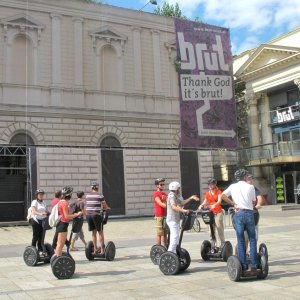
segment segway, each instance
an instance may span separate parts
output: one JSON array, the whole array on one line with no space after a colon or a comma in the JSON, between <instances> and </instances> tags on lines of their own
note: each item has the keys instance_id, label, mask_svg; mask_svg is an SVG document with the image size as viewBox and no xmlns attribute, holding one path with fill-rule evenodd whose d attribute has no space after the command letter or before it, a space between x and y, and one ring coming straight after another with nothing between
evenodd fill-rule
<instances>
[{"instance_id":1,"label":"segway","mask_svg":"<svg viewBox=\"0 0 300 300\"><path fill-rule=\"evenodd\" d=\"M116 248L114 243L111 241L108 242L106 246L105 244L105 250L103 254L98 253L94 251L94 245L92 241L89 241L86 246L85 251L86 258L90 261L94 260L95 259L110 261L113 261L115 257L116 252ZM103 211L103 225L107 224L109 213L108 211Z\"/></svg>"},{"instance_id":2,"label":"segway","mask_svg":"<svg viewBox=\"0 0 300 300\"><path fill-rule=\"evenodd\" d=\"M209 225L211 233L211 241L206 240L202 243L200 252L203 260L206 261L211 259L216 260L222 260L226 262L228 259L233 253L233 249L232 244L228 241L226 241L219 247L216 246L215 224L215 219L214 214L213 212L206 209L204 210L200 210L201 215L203 220L205 224Z\"/></svg>"},{"instance_id":3,"label":"segway","mask_svg":"<svg viewBox=\"0 0 300 300\"><path fill-rule=\"evenodd\" d=\"M159 259L162 253L166 252L168 250L162 245L153 245L150 251L150 258L153 263L153 264L158 265L159 261ZM170 234L169 228L166 222L166 218L164 218L163 224L163 228L165 232L167 235L167 244L168 246L170 241L169 232Z\"/></svg>"},{"instance_id":4,"label":"segway","mask_svg":"<svg viewBox=\"0 0 300 300\"><path fill-rule=\"evenodd\" d=\"M174 275L180 272L184 271L189 267L191 260L189 253L185 248L181 248L181 244L183 236L184 231L188 231L193 227L194 221L198 214L194 211L190 211L188 215L183 215L183 222L182 220L179 242L176 249L176 254L172 252L168 251L162 253L160 257L158 262L161 272L165 275Z\"/></svg>"},{"instance_id":5,"label":"segway","mask_svg":"<svg viewBox=\"0 0 300 300\"><path fill-rule=\"evenodd\" d=\"M256 277L258 279L265 279L268 275L269 270L268 259L268 251L266 246L263 242L259 246L259 250L257 255L257 259L258 267L255 271L243 270L242 271L242 266L238 257L235 255L229 257L227 263L227 268L229 279L236 282L238 281L242 278ZM249 257L247 257L247 263L250 267L251 262Z\"/></svg>"},{"instance_id":6,"label":"segway","mask_svg":"<svg viewBox=\"0 0 300 300\"><path fill-rule=\"evenodd\" d=\"M29 246L25 248L23 255L24 262L25 262L27 266L35 266L39 263L49 263L51 258L54 253L54 251L52 247L49 243L44 243L45 235L47 230L52 229L49 225L48 218L47 216L42 222L43 230L42 238L41 242L42 250L40 253L37 248L33 246ZM36 222L33 219L32 222Z\"/></svg>"},{"instance_id":7,"label":"segway","mask_svg":"<svg viewBox=\"0 0 300 300\"><path fill-rule=\"evenodd\" d=\"M69 249L70 249L70 245L73 233L78 233L81 231L83 223L83 218L75 218L73 220L71 233L68 241L66 244L67 248L67 252L63 252L61 256L57 256L54 254L51 258L50 263L52 268L52 272L56 278L61 279L68 279L72 277L75 272L75 261L71 255Z\"/></svg>"}]
</instances>

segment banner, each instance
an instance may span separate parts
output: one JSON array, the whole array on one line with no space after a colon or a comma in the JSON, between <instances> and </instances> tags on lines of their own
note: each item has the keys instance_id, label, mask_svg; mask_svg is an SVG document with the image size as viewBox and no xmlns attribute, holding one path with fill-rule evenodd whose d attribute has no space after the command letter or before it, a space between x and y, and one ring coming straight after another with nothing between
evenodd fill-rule
<instances>
[{"instance_id":1,"label":"banner","mask_svg":"<svg viewBox=\"0 0 300 300\"><path fill-rule=\"evenodd\" d=\"M230 46L229 30L225 28L179 19L175 19L175 23L177 54L177 69L179 73L181 133L181 144L182 148L216 148L235 149L237 146L236 127L236 112L233 88L232 61Z\"/></svg>"}]
</instances>

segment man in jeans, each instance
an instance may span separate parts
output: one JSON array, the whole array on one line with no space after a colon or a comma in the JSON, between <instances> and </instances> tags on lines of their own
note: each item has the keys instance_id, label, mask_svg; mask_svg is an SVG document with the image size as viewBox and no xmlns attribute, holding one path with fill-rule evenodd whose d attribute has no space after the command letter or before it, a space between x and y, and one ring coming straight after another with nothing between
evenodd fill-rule
<instances>
[{"instance_id":1,"label":"man in jeans","mask_svg":"<svg viewBox=\"0 0 300 300\"><path fill-rule=\"evenodd\" d=\"M257 275L257 242L256 237L254 217L253 210L253 204L256 200L255 191L254 186L246 182L249 174L245 169L238 169L234 175L237 183L232 184L222 193L221 198L228 203L232 203L229 197L230 195L233 200L233 202L235 209L235 214L234 218L236 235L237 236L238 256L240 260L244 274L251 275ZM244 231L246 231L248 235L250 243L250 250L251 270L247 271L248 267L246 258L245 243ZM257 209L262 206L258 203L256 206Z\"/></svg>"}]
</instances>

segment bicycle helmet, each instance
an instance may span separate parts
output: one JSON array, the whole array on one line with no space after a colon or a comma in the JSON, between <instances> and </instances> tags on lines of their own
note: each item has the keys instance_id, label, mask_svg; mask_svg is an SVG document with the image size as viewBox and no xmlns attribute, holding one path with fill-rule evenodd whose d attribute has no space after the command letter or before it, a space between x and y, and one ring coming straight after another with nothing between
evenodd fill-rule
<instances>
[{"instance_id":1,"label":"bicycle helmet","mask_svg":"<svg viewBox=\"0 0 300 300\"><path fill-rule=\"evenodd\" d=\"M91 188L94 189L98 189L99 188L99 184L98 183L94 181L94 182L91 183Z\"/></svg>"},{"instance_id":2,"label":"bicycle helmet","mask_svg":"<svg viewBox=\"0 0 300 300\"><path fill-rule=\"evenodd\" d=\"M172 191L176 191L181 187L179 182L175 181L174 181L170 183L169 186L169 190Z\"/></svg>"},{"instance_id":3,"label":"bicycle helmet","mask_svg":"<svg viewBox=\"0 0 300 300\"><path fill-rule=\"evenodd\" d=\"M62 191L63 196L70 196L72 194L73 190L73 188L69 186L65 186L62 190Z\"/></svg>"},{"instance_id":4,"label":"bicycle helmet","mask_svg":"<svg viewBox=\"0 0 300 300\"><path fill-rule=\"evenodd\" d=\"M209 178L207 182L207 184L211 184L212 183L217 184L217 180L213 178Z\"/></svg>"},{"instance_id":5,"label":"bicycle helmet","mask_svg":"<svg viewBox=\"0 0 300 300\"><path fill-rule=\"evenodd\" d=\"M45 191L42 189L37 189L35 192L35 196L36 196L41 193L41 194L45 194Z\"/></svg>"},{"instance_id":6,"label":"bicycle helmet","mask_svg":"<svg viewBox=\"0 0 300 300\"><path fill-rule=\"evenodd\" d=\"M247 170L243 169L238 169L234 174L234 176L236 180L236 181L240 181L244 179L244 177L248 175L250 173Z\"/></svg>"},{"instance_id":7,"label":"bicycle helmet","mask_svg":"<svg viewBox=\"0 0 300 300\"><path fill-rule=\"evenodd\" d=\"M159 183L164 182L165 182L165 178L159 178L155 179L155 186L159 185Z\"/></svg>"}]
</instances>

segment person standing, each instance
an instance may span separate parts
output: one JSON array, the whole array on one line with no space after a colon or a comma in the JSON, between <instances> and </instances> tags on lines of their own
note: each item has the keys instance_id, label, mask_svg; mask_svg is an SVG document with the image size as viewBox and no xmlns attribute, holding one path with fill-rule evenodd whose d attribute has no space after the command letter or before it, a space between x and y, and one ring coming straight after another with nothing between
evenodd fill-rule
<instances>
[{"instance_id":1,"label":"person standing","mask_svg":"<svg viewBox=\"0 0 300 300\"><path fill-rule=\"evenodd\" d=\"M221 195L221 199L234 206L235 210L234 220L237 239L238 252L238 256L241 262L243 272L249 272L249 275L256 275L257 263L257 243L256 238L254 217L253 210L253 204L256 200L254 186L246 182L249 174L247 170L243 169L240 169L235 172L234 176L237 182L238 183L231 184ZM250 243L250 250L251 270L247 271L248 268L247 263L245 249L245 240L244 231L247 231ZM260 205L257 203L256 208L258 209ZM228 198L232 196L232 200Z\"/></svg>"},{"instance_id":2,"label":"person standing","mask_svg":"<svg viewBox=\"0 0 300 300\"><path fill-rule=\"evenodd\" d=\"M103 195L98 192L99 188L99 184L96 182L91 182L91 191L86 196L86 213L88 225L88 229L92 232L92 238L94 249L94 254L98 254L100 255L104 254L105 248L104 234L103 229L103 225L104 217L103 210L108 210L109 208L105 200ZM98 232L98 237L100 248L97 247L97 234Z\"/></svg>"},{"instance_id":3,"label":"person standing","mask_svg":"<svg viewBox=\"0 0 300 300\"><path fill-rule=\"evenodd\" d=\"M181 187L179 182L174 181L169 184L169 189L170 191L168 195L167 202L167 215L166 220L170 230L170 243L167 250L176 253L176 248L179 242L180 217L180 213L188 214L189 210L182 207L188 203L192 200L198 201L201 199L195 195L192 196L185 200L183 200L182 196L180 191Z\"/></svg>"},{"instance_id":4,"label":"person standing","mask_svg":"<svg viewBox=\"0 0 300 300\"><path fill-rule=\"evenodd\" d=\"M43 251L42 247L43 229L43 221L46 217L48 213L45 202L43 201L44 195L45 193L43 189L37 189L35 193L36 199L31 202L32 214L33 216L31 222L33 234L32 241L31 245L37 248L39 252Z\"/></svg>"},{"instance_id":5,"label":"person standing","mask_svg":"<svg viewBox=\"0 0 300 300\"><path fill-rule=\"evenodd\" d=\"M77 194L77 199L74 204L75 206L75 212L81 212L83 213L81 217L77 217L79 218L83 218L85 215L84 204L84 200L83 195L84 197L84 192L82 191L78 191ZM85 246L86 248L87 243L86 243L82 227L79 233L73 233L73 234L70 247L70 251L75 251L79 250L75 247L75 241L78 240L79 237Z\"/></svg>"},{"instance_id":6,"label":"person standing","mask_svg":"<svg viewBox=\"0 0 300 300\"><path fill-rule=\"evenodd\" d=\"M56 256L61 256L62 254L62 250L67 240L68 227L71 220L75 218L82 216L82 212L75 213L70 215L70 211L69 202L72 196L72 194L73 188L69 186L65 186L62 190L62 198L58 203L58 212L61 217L59 222L57 226L56 227L56 232L58 233L57 242L57 247L56 245L55 252Z\"/></svg>"},{"instance_id":7,"label":"person standing","mask_svg":"<svg viewBox=\"0 0 300 300\"><path fill-rule=\"evenodd\" d=\"M152 198L154 202L155 208L155 216L156 238L156 244L158 245L162 245L166 247L167 247L167 235L163 227L163 221L166 215L166 207L167 195L164 191L165 185L165 179L163 178L157 178L155 181L156 190L153 194Z\"/></svg>"},{"instance_id":8,"label":"person standing","mask_svg":"<svg viewBox=\"0 0 300 300\"><path fill-rule=\"evenodd\" d=\"M205 207L208 207L210 211L214 212L215 224L213 224L213 231L217 231L217 235L219 239L220 245L220 246L225 243L224 226L223 220L223 216L221 202L222 202L221 197L222 192L217 186L217 180L213 178L209 178L207 182L209 190L205 193L204 199L203 203L199 206L199 210ZM210 232L210 235L212 239L212 232Z\"/></svg>"}]
</instances>

